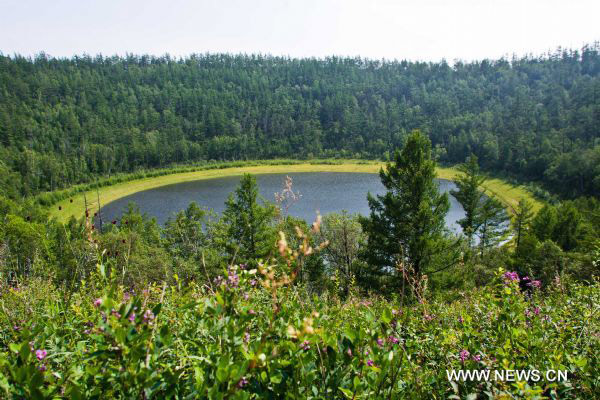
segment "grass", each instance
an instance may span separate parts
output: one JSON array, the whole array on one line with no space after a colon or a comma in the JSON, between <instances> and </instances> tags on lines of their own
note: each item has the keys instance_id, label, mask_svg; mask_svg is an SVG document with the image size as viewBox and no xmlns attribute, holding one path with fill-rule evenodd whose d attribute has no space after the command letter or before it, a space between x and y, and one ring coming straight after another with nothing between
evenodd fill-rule
<instances>
[{"instance_id":1,"label":"grass","mask_svg":"<svg viewBox=\"0 0 600 400\"><path fill-rule=\"evenodd\" d=\"M111 202L134 193L162 186L192 181L242 175L246 173L256 174L279 173L326 172L377 173L384 163L375 161L371 162L347 160L339 163L325 163L321 164L316 161L303 163L278 165L256 165L218 169L212 169L170 174L133 180L83 192L55 204L50 208L50 215L55 217L60 221L65 222L72 216L79 217L84 214L86 201L89 209L93 210L97 209L97 200L99 196L101 205L105 205ZM524 197L531 201L536 212L542 205L523 187L512 185L499 179L491 179L485 185L486 193L494 195L505 204L509 210L517 205L520 199ZM452 180L457 176L458 172L455 168L438 167L438 178Z\"/></svg>"}]
</instances>

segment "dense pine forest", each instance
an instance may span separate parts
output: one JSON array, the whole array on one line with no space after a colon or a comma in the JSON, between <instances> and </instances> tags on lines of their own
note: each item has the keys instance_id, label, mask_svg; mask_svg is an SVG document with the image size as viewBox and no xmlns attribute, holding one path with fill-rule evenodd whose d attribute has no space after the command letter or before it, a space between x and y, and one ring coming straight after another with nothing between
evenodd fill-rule
<instances>
[{"instance_id":1,"label":"dense pine forest","mask_svg":"<svg viewBox=\"0 0 600 400\"><path fill-rule=\"evenodd\" d=\"M88 181L95 176L181 164L221 160L336 157L343 158L389 158L394 148L402 147L412 129L419 129L430 136L438 162L453 164L464 161L469 154L476 154L483 169L541 183L550 191L566 197L600 195L600 46L596 43L577 50L561 50L542 56L468 62L436 62L382 61L353 58L297 59L257 55L206 54L180 58L129 55L125 57L81 56L61 60L40 54L33 58L0 55L0 188L14 198Z\"/></svg>"}]
</instances>

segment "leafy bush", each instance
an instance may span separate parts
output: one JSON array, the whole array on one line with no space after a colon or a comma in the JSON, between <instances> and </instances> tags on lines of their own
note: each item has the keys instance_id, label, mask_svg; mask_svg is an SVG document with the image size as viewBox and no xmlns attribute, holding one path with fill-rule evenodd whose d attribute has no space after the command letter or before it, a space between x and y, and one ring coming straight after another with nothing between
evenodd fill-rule
<instances>
[{"instance_id":1,"label":"leafy bush","mask_svg":"<svg viewBox=\"0 0 600 400\"><path fill-rule=\"evenodd\" d=\"M600 394L599 358L600 330L596 306L600 300L600 282L587 286L575 284L568 288L556 281L542 293L528 278L519 279L515 273L498 272L494 289L477 289L464 294L462 299L451 303L425 301L404 308L389 300L361 298L352 293L345 301L327 295L310 297L302 286L293 285L298 254L310 252L305 242L292 252L284 238L280 242L281 256L288 261L273 265L260 264L256 270L236 265L208 286L152 285L134 294L116 283L118 279L105 276L105 265L98 261L98 271L82 289L68 298L66 294L41 280L2 290L0 320L0 387L6 397L21 398L294 398L460 398L474 394L487 398L517 397L592 398ZM534 368L540 370L568 370L568 382L449 382L445 370L458 369L522 370Z\"/></svg>"}]
</instances>

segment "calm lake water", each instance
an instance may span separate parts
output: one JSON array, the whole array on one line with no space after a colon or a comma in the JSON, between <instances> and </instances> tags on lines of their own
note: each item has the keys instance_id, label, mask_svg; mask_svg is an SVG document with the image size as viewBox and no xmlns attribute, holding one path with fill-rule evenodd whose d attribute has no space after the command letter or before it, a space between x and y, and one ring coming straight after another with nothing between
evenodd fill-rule
<instances>
[{"instance_id":1,"label":"calm lake water","mask_svg":"<svg viewBox=\"0 0 600 400\"><path fill-rule=\"evenodd\" d=\"M383 194L385 190L377 174L358 173L316 172L314 173L297 173L289 174L293 179L293 189L301 194L300 200L289 208L289 214L306 220L310 222L314 221L317 210L323 215L344 210L351 213L370 214L366 197L369 191L373 194ZM209 208L220 214L224 210L226 197L238 186L240 177L227 177L214 179L201 180L170 185L135 193L108 204L102 208L103 221L110 221L119 217L129 202L136 202L142 212L155 217L161 226L175 213L186 208L190 202L194 201L202 207ZM262 174L256 176L261 194L266 200L274 202L274 192L281 192L286 174ZM464 217L464 210L454 197L450 196L451 207L446 219L448 228L460 233L460 226L455 222ZM457 187L452 182L445 180L438 180L440 191L447 192Z\"/></svg>"}]
</instances>

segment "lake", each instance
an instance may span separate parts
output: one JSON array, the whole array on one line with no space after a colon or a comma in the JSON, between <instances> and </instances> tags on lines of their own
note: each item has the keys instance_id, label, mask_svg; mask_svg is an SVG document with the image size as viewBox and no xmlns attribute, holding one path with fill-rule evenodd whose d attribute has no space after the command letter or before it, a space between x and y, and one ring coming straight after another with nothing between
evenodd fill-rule
<instances>
[{"instance_id":1,"label":"lake","mask_svg":"<svg viewBox=\"0 0 600 400\"><path fill-rule=\"evenodd\" d=\"M289 214L304 219L310 223L314 221L317 210L323 215L344 210L351 213L370 214L366 196L369 191L373 194L381 194L386 192L377 174L361 173L315 172L289 174L293 179L293 190L301 194L301 199L289 208ZM112 202L102 207L102 215L105 222L118 219L129 202L136 202L142 212L155 217L161 226L175 213L186 208L193 201L220 214L224 210L226 197L238 186L240 176L234 176L173 184L135 193ZM260 174L256 176L261 195L267 200L273 202L275 193L282 191L286 174ZM446 219L447 226L456 233L461 231L457 221L464 217L464 210L454 197L450 196L451 207ZM452 181L438 180L440 191L447 192L457 187Z\"/></svg>"}]
</instances>

